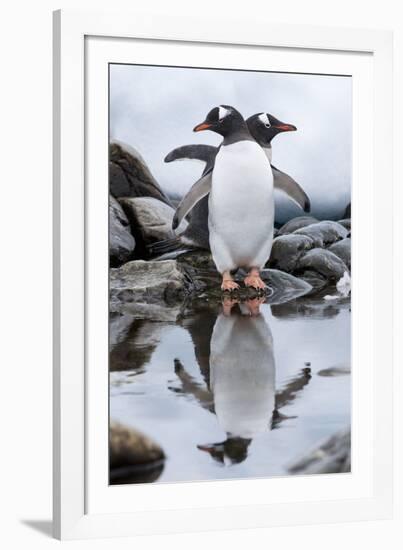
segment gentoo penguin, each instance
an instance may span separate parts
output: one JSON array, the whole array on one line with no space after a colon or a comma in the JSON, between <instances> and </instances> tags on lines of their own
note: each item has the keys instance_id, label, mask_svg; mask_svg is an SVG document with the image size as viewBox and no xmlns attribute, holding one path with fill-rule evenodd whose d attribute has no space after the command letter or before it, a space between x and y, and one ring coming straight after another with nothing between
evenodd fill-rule
<instances>
[{"instance_id":1,"label":"gentoo penguin","mask_svg":"<svg viewBox=\"0 0 403 550\"><path fill-rule=\"evenodd\" d=\"M176 237L152 244L149 248L151 255L168 253L181 248L196 248L209 249L208 218L208 197L206 196L196 203L191 212L189 223L184 231ZM246 120L250 133L263 149L271 163L272 157L272 147L271 142L279 133L297 130L294 125L282 122L269 113L257 113ZM210 172L214 165L216 155L219 148L213 146L201 144L193 144L179 147L171 151L165 158L165 162L170 162L185 159L202 161L205 165L203 175ZM283 193L306 212L310 212L310 199L295 180L272 165L274 184L274 189Z\"/></svg>"},{"instance_id":2,"label":"gentoo penguin","mask_svg":"<svg viewBox=\"0 0 403 550\"><path fill-rule=\"evenodd\" d=\"M195 132L209 130L220 134L223 138L212 170L195 183L188 195L192 195L192 190L196 189L195 200L199 200L209 193L208 209L209 243L215 265L222 278L222 291L230 291L240 287L232 278L231 272L241 267L247 269L248 273L244 280L245 285L264 290L265 285L260 276L260 270L266 263L270 255L273 237L274 218L273 176L269 160L262 149L250 134L247 124L240 113L232 106L223 105L211 109L205 120L194 128ZM186 203L186 196L179 205L173 221L179 225L180 221L194 204Z\"/></svg>"}]
</instances>

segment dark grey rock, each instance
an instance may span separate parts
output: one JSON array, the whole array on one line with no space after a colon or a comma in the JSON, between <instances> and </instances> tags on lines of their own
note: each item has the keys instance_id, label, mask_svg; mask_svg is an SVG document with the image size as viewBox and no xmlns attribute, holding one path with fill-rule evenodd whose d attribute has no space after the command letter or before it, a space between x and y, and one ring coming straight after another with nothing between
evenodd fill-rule
<instances>
[{"instance_id":1,"label":"dark grey rock","mask_svg":"<svg viewBox=\"0 0 403 550\"><path fill-rule=\"evenodd\" d=\"M117 422L111 422L110 429L109 449L110 481L111 484L117 484L147 482L155 481L160 475L164 466L165 455L161 447L149 437L133 428L130 428Z\"/></svg>"},{"instance_id":2,"label":"dark grey rock","mask_svg":"<svg viewBox=\"0 0 403 550\"><path fill-rule=\"evenodd\" d=\"M333 244L328 249L336 255L346 264L349 269L351 269L351 238L346 238Z\"/></svg>"},{"instance_id":3,"label":"dark grey rock","mask_svg":"<svg viewBox=\"0 0 403 550\"><path fill-rule=\"evenodd\" d=\"M303 235L287 234L279 236L274 239L270 259L268 265L273 268L288 272L293 272L296 268L299 260L307 250L313 249L314 241L310 237Z\"/></svg>"},{"instance_id":4,"label":"dark grey rock","mask_svg":"<svg viewBox=\"0 0 403 550\"><path fill-rule=\"evenodd\" d=\"M110 195L109 200L109 250L110 262L112 266L117 266L129 259L135 248L135 240L130 231L129 222L125 214L120 205L114 197Z\"/></svg>"},{"instance_id":5,"label":"dark grey rock","mask_svg":"<svg viewBox=\"0 0 403 550\"><path fill-rule=\"evenodd\" d=\"M343 218L351 218L351 203L349 203L346 208L343 215Z\"/></svg>"},{"instance_id":6,"label":"dark grey rock","mask_svg":"<svg viewBox=\"0 0 403 550\"><path fill-rule=\"evenodd\" d=\"M323 221L304 227L293 232L293 234L305 235L311 237L314 241L315 247L323 247L345 238L346 238L349 232L346 228L334 221Z\"/></svg>"},{"instance_id":7,"label":"dark grey rock","mask_svg":"<svg viewBox=\"0 0 403 550\"><path fill-rule=\"evenodd\" d=\"M157 182L151 173L147 165L137 150L125 143L115 140L110 143L109 174L109 180L110 192L115 198L128 197L152 197L170 205L170 201Z\"/></svg>"},{"instance_id":8,"label":"dark grey rock","mask_svg":"<svg viewBox=\"0 0 403 550\"><path fill-rule=\"evenodd\" d=\"M315 271L327 279L327 281L337 281L342 278L345 272L349 272L348 268L342 260L331 251L323 249L314 249L305 253L305 254L300 260L298 264L298 272L311 271Z\"/></svg>"},{"instance_id":9,"label":"dark grey rock","mask_svg":"<svg viewBox=\"0 0 403 550\"><path fill-rule=\"evenodd\" d=\"M349 429L338 432L334 435L314 449L309 452L289 465L288 471L293 474L304 475L333 473L345 473L351 471L351 431Z\"/></svg>"},{"instance_id":10,"label":"dark grey rock","mask_svg":"<svg viewBox=\"0 0 403 550\"><path fill-rule=\"evenodd\" d=\"M312 286L305 281L285 272L273 269L265 269L261 271L261 276L264 282L268 285L272 292L269 298L269 303L274 305L288 301L304 295L308 293L312 290Z\"/></svg>"},{"instance_id":11,"label":"dark grey rock","mask_svg":"<svg viewBox=\"0 0 403 550\"><path fill-rule=\"evenodd\" d=\"M299 279L303 280L312 286L312 292L316 293L328 286L328 279L316 271L312 270L306 270L299 274Z\"/></svg>"},{"instance_id":12,"label":"dark grey rock","mask_svg":"<svg viewBox=\"0 0 403 550\"><path fill-rule=\"evenodd\" d=\"M338 223L344 227L350 232L351 232L351 219L349 218L347 218L345 219L340 220L336 223Z\"/></svg>"},{"instance_id":13,"label":"dark grey rock","mask_svg":"<svg viewBox=\"0 0 403 550\"><path fill-rule=\"evenodd\" d=\"M311 216L300 216L290 220L281 227L278 232L278 235L283 235L292 233L297 230L306 226L308 226L318 222L318 220Z\"/></svg>"},{"instance_id":14,"label":"dark grey rock","mask_svg":"<svg viewBox=\"0 0 403 550\"><path fill-rule=\"evenodd\" d=\"M172 220L174 215L174 211L172 207L154 198L148 197L139 197L137 198L128 198L118 199L130 223L131 230L136 240L136 256L142 258L147 257L147 246L155 242L175 237L172 227Z\"/></svg>"}]
</instances>

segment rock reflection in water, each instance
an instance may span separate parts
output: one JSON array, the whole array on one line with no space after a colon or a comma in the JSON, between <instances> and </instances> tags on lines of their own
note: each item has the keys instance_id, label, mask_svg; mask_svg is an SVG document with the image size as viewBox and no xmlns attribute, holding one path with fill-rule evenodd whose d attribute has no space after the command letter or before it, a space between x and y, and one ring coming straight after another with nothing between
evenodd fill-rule
<instances>
[{"instance_id":1,"label":"rock reflection in water","mask_svg":"<svg viewBox=\"0 0 403 550\"><path fill-rule=\"evenodd\" d=\"M271 308L273 316L277 318L284 318L295 319L303 317L320 320L321 319L329 319L334 318L339 314L341 309L350 308L350 299L341 297L334 302L328 302L323 298L329 291L327 290L321 294L318 294L312 297L305 297L302 299L297 298L288 302L272 305Z\"/></svg>"},{"instance_id":2,"label":"rock reflection in water","mask_svg":"<svg viewBox=\"0 0 403 550\"><path fill-rule=\"evenodd\" d=\"M153 353L160 342L160 332L164 325L158 322L140 319L136 319L127 315L114 314L111 318L110 327L110 371L116 371L133 370L138 373L142 372L144 365L150 361ZM113 329L115 324L121 330L115 333Z\"/></svg>"},{"instance_id":3,"label":"rock reflection in water","mask_svg":"<svg viewBox=\"0 0 403 550\"><path fill-rule=\"evenodd\" d=\"M224 464L236 464L242 462L247 458L249 445L256 436L276 427L286 417L279 412L279 408L288 404L310 380L310 369L305 369L276 394L275 381L275 363L272 333L266 320L259 309L264 299L256 299L240 302L227 298L223 303L222 312L217 315L211 309L202 313L202 325L199 318L182 325L188 329L195 347L195 355L207 386L203 387L192 378L178 359L175 360L175 371L182 384L182 392L193 395L202 407L215 414L219 425L227 435L225 441L198 445L199 450L208 452L215 461ZM200 332L200 325L205 329Z\"/></svg>"}]
</instances>

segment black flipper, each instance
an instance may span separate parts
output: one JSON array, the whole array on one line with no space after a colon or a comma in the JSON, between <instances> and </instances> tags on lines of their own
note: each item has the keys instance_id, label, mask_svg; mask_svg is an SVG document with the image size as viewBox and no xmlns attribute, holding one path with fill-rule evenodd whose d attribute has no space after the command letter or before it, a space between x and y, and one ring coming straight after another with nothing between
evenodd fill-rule
<instances>
[{"instance_id":1,"label":"black flipper","mask_svg":"<svg viewBox=\"0 0 403 550\"><path fill-rule=\"evenodd\" d=\"M198 160L204 162L208 165L213 164L218 148L213 146L202 144L189 144L174 149L165 157L164 161L167 163L172 162L178 160L190 159L191 160Z\"/></svg>"},{"instance_id":2,"label":"black flipper","mask_svg":"<svg viewBox=\"0 0 403 550\"><path fill-rule=\"evenodd\" d=\"M195 182L186 195L182 199L177 208L172 223L172 228L174 231L185 217L200 200L207 195L208 195L211 189L211 170L202 176L199 180Z\"/></svg>"},{"instance_id":3,"label":"black flipper","mask_svg":"<svg viewBox=\"0 0 403 550\"><path fill-rule=\"evenodd\" d=\"M309 198L305 192L301 187L292 177L276 168L275 166L271 165L273 173L273 180L274 188L283 192L294 202L302 208L306 212L310 212L311 208L311 204Z\"/></svg>"}]
</instances>

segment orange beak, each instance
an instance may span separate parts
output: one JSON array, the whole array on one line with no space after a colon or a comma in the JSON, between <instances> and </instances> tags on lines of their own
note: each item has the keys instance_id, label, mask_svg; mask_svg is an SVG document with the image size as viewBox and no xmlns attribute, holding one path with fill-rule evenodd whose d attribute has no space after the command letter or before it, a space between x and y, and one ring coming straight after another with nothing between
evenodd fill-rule
<instances>
[{"instance_id":1,"label":"orange beak","mask_svg":"<svg viewBox=\"0 0 403 550\"><path fill-rule=\"evenodd\" d=\"M273 125L273 127L279 130L284 131L296 131L297 129L294 125L288 124L279 124L277 125Z\"/></svg>"},{"instance_id":2,"label":"orange beak","mask_svg":"<svg viewBox=\"0 0 403 550\"><path fill-rule=\"evenodd\" d=\"M211 126L211 124L204 122L199 124L192 130L195 132L197 132L209 129Z\"/></svg>"}]
</instances>

